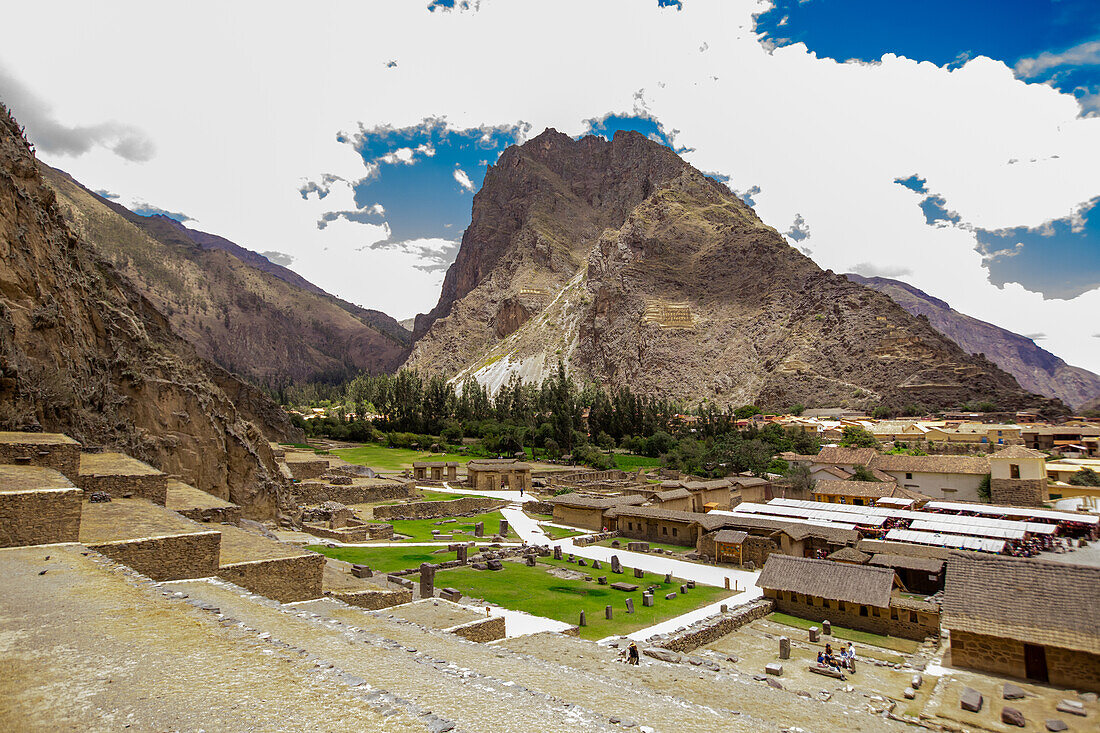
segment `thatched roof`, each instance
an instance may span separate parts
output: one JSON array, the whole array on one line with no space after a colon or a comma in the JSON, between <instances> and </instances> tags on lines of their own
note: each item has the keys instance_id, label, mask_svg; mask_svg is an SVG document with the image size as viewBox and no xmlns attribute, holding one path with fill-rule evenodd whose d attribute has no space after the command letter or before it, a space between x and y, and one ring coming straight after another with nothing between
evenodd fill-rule
<instances>
[{"instance_id":1,"label":"thatched roof","mask_svg":"<svg viewBox=\"0 0 1100 733\"><path fill-rule=\"evenodd\" d=\"M875 469L890 472L936 473L941 474L986 474L990 472L988 457L936 455L920 456L899 455L877 455L869 467Z\"/></svg>"},{"instance_id":2,"label":"thatched roof","mask_svg":"<svg viewBox=\"0 0 1100 733\"><path fill-rule=\"evenodd\" d=\"M1046 454L1040 451L1027 448L1020 445L1013 445L998 451L992 454L989 458L1010 459L1046 458Z\"/></svg>"},{"instance_id":3,"label":"thatched roof","mask_svg":"<svg viewBox=\"0 0 1100 733\"><path fill-rule=\"evenodd\" d=\"M756 583L761 588L794 592L801 594L885 608L889 607L895 574L893 570L870 566L791 556L771 553Z\"/></svg>"},{"instance_id":4,"label":"thatched roof","mask_svg":"<svg viewBox=\"0 0 1100 733\"><path fill-rule=\"evenodd\" d=\"M771 518L755 515L728 515L709 513L700 516L699 523L707 531L725 528L731 528L741 530L766 530L770 532L781 531L795 540L802 540L808 537L820 538L834 544L847 545L856 543L860 536L858 531L796 522L784 521L780 518Z\"/></svg>"},{"instance_id":5,"label":"thatched roof","mask_svg":"<svg viewBox=\"0 0 1100 733\"><path fill-rule=\"evenodd\" d=\"M625 506L643 504L647 497L640 495L596 496L569 493L547 499L547 503L570 507L592 509L606 509L617 506Z\"/></svg>"},{"instance_id":6,"label":"thatched roof","mask_svg":"<svg viewBox=\"0 0 1100 733\"><path fill-rule=\"evenodd\" d=\"M731 544L740 544L749 536L745 531L725 530L721 530L714 534L713 538L716 543Z\"/></svg>"},{"instance_id":7,"label":"thatched roof","mask_svg":"<svg viewBox=\"0 0 1100 733\"><path fill-rule=\"evenodd\" d=\"M878 566L911 570L936 574L942 572L945 561L941 559L909 556L898 555L886 553L880 553L872 555L869 564Z\"/></svg>"},{"instance_id":8,"label":"thatched roof","mask_svg":"<svg viewBox=\"0 0 1100 733\"><path fill-rule=\"evenodd\" d=\"M851 547L844 547L828 555L827 559L833 561L855 563L860 564L864 564L872 557Z\"/></svg>"},{"instance_id":9,"label":"thatched roof","mask_svg":"<svg viewBox=\"0 0 1100 733\"><path fill-rule=\"evenodd\" d=\"M705 515L700 513L663 509L655 507L620 505L609 509L604 513L607 518L620 517L632 517L645 518L686 523L698 523Z\"/></svg>"},{"instance_id":10,"label":"thatched roof","mask_svg":"<svg viewBox=\"0 0 1100 733\"><path fill-rule=\"evenodd\" d=\"M686 498L690 500L693 496L692 491L682 488L668 490L654 493L654 499L663 502Z\"/></svg>"},{"instance_id":11,"label":"thatched roof","mask_svg":"<svg viewBox=\"0 0 1100 733\"><path fill-rule=\"evenodd\" d=\"M814 463L820 464L849 465L862 465L867 466L880 454L875 448L859 448L823 447L814 458Z\"/></svg>"},{"instance_id":12,"label":"thatched roof","mask_svg":"<svg viewBox=\"0 0 1100 733\"><path fill-rule=\"evenodd\" d=\"M467 470L484 471L516 471L531 470L530 464L513 459L478 459L467 462Z\"/></svg>"},{"instance_id":13,"label":"thatched roof","mask_svg":"<svg viewBox=\"0 0 1100 733\"><path fill-rule=\"evenodd\" d=\"M812 494L821 495L830 495L866 498L880 498L894 495L893 491L896 487L895 483L847 480L823 480L816 481Z\"/></svg>"},{"instance_id":14,"label":"thatched roof","mask_svg":"<svg viewBox=\"0 0 1100 733\"><path fill-rule=\"evenodd\" d=\"M1067 564L973 553L953 552L948 559L942 618L942 627L955 631L962 631L1100 654L1100 605L1097 601L1097 590L1100 586L1100 567Z\"/></svg>"}]
</instances>

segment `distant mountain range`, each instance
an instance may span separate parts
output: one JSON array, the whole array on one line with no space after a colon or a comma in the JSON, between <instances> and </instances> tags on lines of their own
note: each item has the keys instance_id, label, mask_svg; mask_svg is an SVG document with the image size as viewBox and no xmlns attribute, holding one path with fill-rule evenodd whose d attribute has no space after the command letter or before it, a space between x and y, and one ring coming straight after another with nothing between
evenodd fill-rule
<instances>
[{"instance_id":1,"label":"distant mountain range","mask_svg":"<svg viewBox=\"0 0 1100 733\"><path fill-rule=\"evenodd\" d=\"M341 381L362 372L391 373L405 360L412 334L386 314L356 306L329 294L296 273L226 239L188 228L168 216L141 216L88 190L62 171L39 164L46 182L53 188L69 224L167 317L174 331L192 343L203 356L256 383L271 386L308 381Z\"/></svg>"},{"instance_id":2,"label":"distant mountain range","mask_svg":"<svg viewBox=\"0 0 1100 733\"><path fill-rule=\"evenodd\" d=\"M472 218L434 310L417 317L408 365L460 378L471 376L493 387L515 377L537 382L565 361L576 378L609 387L624 386L693 403L872 407L876 405L946 407L987 399L1004 409L1036 408L1054 413L1067 411L1063 404L1022 390L1016 379L986 358L971 353L878 291L821 269L792 247L729 189L694 169L668 148L633 132L617 132L612 141L592 136L577 140L550 129L524 144L508 148L488 170L481 190L474 196Z\"/></svg>"},{"instance_id":3,"label":"distant mountain range","mask_svg":"<svg viewBox=\"0 0 1100 733\"><path fill-rule=\"evenodd\" d=\"M1087 403L1100 401L1100 376L1085 369L1068 365L1065 361L1037 345L1032 339L958 312L947 303L901 281L882 277L865 277L850 272L846 277L885 294L910 313L926 316L932 326L971 353L981 353L1016 378L1022 387L1036 393L1058 398L1075 409L1084 408Z\"/></svg>"}]
</instances>

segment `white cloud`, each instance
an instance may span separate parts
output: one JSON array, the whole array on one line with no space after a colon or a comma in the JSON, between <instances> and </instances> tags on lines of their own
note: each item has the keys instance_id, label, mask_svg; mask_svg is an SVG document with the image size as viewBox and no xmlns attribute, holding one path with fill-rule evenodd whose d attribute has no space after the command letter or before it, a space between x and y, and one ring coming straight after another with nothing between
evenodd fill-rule
<instances>
[{"instance_id":1,"label":"white cloud","mask_svg":"<svg viewBox=\"0 0 1100 733\"><path fill-rule=\"evenodd\" d=\"M456 168L453 173L454 178L464 190L471 192L475 191L475 186L467 174L460 168Z\"/></svg>"},{"instance_id":2,"label":"white cloud","mask_svg":"<svg viewBox=\"0 0 1100 733\"><path fill-rule=\"evenodd\" d=\"M139 166L98 145L76 158L41 152L87 185L188 213L197 228L217 233L255 250L286 253L299 273L339 296L404 317L434 306L442 274L422 247L371 248L389 235L386 225L340 219L316 228L325 211L361 212L352 187L371 172L351 146L336 141L338 132L387 125L399 128L442 116L456 129L528 120L535 134L548 126L579 135L586 120L612 110L634 109L639 89L647 111L692 151L685 156L701 170L727 174L735 191L757 187L756 208L764 221L784 232L799 213L812 227L813 257L823 267L843 272L858 262L891 271L909 270L906 280L968 313L1021 333L1045 333L1044 346L1071 362L1100 372L1100 339L1081 338L1079 325L1100 311L1100 290L1069 300L1049 300L1016 284L991 285L973 231L926 225L917 195L892 181L917 171L963 220L988 231L1040 226L1100 194L1100 118L1079 118L1078 100L1042 84L1028 84L1002 63L979 57L951 70L887 54L875 65L820 60L801 44L766 50L753 35L752 16L768 4L758 0L693 0L671 14L644 0L541 0L541 5L485 0L474 13L430 13L422 3L367 3L345 0L310 6L282 6L250 0L229 4L198 0L185 10L131 0L117 0L110 14L79 0L39 0L32 14L50 19L51 54L43 55L36 34L9 34L0 48L0 67L37 95L57 123L78 128L109 119L156 136L157 159ZM589 54L560 54L563 36ZM536 13L539 33L519 33ZM386 29L363 44L363 28ZM528 58L529 63L500 64L500 58ZM431 153L410 148L409 161Z\"/></svg>"},{"instance_id":3,"label":"white cloud","mask_svg":"<svg viewBox=\"0 0 1100 733\"><path fill-rule=\"evenodd\" d=\"M1100 41L1088 41L1058 53L1045 52L1036 57L1020 59L1015 66L1016 73L1025 78L1033 78L1049 70L1065 66L1100 65Z\"/></svg>"}]
</instances>

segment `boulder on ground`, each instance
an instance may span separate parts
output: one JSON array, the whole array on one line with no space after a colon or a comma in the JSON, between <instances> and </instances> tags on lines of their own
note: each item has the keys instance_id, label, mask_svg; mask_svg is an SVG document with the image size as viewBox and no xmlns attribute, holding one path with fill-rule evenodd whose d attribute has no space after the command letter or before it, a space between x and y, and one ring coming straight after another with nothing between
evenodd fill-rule
<instances>
[{"instance_id":1,"label":"boulder on ground","mask_svg":"<svg viewBox=\"0 0 1100 733\"><path fill-rule=\"evenodd\" d=\"M646 647L642 653L652 658L671 663L680 663L682 658L680 654L674 651L658 647Z\"/></svg>"},{"instance_id":2,"label":"boulder on ground","mask_svg":"<svg viewBox=\"0 0 1100 733\"><path fill-rule=\"evenodd\" d=\"M1022 699L1026 694L1023 689L1016 685L1007 682L1003 687L1003 699L1010 700Z\"/></svg>"},{"instance_id":3,"label":"boulder on ground","mask_svg":"<svg viewBox=\"0 0 1100 733\"><path fill-rule=\"evenodd\" d=\"M1020 727L1025 727L1026 721L1022 712L1015 708L1009 707L1005 707L1002 709L1001 718L1002 722L1008 725Z\"/></svg>"},{"instance_id":4,"label":"boulder on ground","mask_svg":"<svg viewBox=\"0 0 1100 733\"><path fill-rule=\"evenodd\" d=\"M972 712L979 712L982 708L984 700L982 695L976 689L966 687L960 696L960 707L965 710Z\"/></svg>"}]
</instances>

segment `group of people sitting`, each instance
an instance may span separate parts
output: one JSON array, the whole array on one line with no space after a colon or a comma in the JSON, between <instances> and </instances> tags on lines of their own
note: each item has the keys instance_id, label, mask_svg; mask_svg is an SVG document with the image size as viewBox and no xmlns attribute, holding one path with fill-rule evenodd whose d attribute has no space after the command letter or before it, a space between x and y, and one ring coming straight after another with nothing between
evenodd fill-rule
<instances>
[{"instance_id":1,"label":"group of people sitting","mask_svg":"<svg viewBox=\"0 0 1100 733\"><path fill-rule=\"evenodd\" d=\"M824 651L818 653L817 665L829 667L839 672L843 669L851 673L855 673L855 650L852 642L848 642L847 647L841 650L839 655L834 654L831 644L826 644Z\"/></svg>"}]
</instances>

